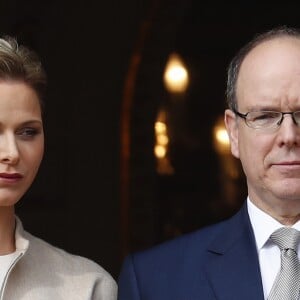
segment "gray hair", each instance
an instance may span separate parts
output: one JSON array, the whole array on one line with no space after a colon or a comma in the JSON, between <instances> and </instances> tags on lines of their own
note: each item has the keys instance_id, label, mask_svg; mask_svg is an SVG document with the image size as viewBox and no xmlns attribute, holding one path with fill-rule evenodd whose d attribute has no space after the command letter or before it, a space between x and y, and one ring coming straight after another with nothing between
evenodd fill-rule
<instances>
[{"instance_id":1,"label":"gray hair","mask_svg":"<svg viewBox=\"0 0 300 300\"><path fill-rule=\"evenodd\" d=\"M246 56L257 46L262 43L266 41L272 40L281 37L292 37L300 39L300 29L282 26L277 28L267 31L256 36L249 42L245 46L241 48L231 61L228 67L227 76L227 87L226 92L227 104L230 109L238 109L237 105L236 90L237 81L240 69L241 66Z\"/></svg>"},{"instance_id":2,"label":"gray hair","mask_svg":"<svg viewBox=\"0 0 300 300\"><path fill-rule=\"evenodd\" d=\"M43 68L40 60L38 56L35 52L24 46L19 45L16 39L8 36L4 36L6 37L0 38L0 80L9 81L19 81L24 83L31 87L37 94L40 101L41 107L43 107L43 100L47 82L46 74Z\"/></svg>"}]
</instances>

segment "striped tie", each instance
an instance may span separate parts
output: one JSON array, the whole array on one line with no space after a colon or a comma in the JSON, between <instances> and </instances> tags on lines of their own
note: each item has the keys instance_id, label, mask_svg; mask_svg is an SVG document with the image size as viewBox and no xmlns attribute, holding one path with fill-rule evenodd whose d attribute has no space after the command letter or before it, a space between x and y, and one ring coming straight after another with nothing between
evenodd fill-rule
<instances>
[{"instance_id":1,"label":"striped tie","mask_svg":"<svg viewBox=\"0 0 300 300\"><path fill-rule=\"evenodd\" d=\"M300 240L300 232L295 229L287 227L282 227L274 232L269 238L280 248L281 254L281 267L279 272L272 287L271 291L269 295L268 300L297 300L299 295L300 281L300 264L298 259L297 252L298 244Z\"/></svg>"}]
</instances>

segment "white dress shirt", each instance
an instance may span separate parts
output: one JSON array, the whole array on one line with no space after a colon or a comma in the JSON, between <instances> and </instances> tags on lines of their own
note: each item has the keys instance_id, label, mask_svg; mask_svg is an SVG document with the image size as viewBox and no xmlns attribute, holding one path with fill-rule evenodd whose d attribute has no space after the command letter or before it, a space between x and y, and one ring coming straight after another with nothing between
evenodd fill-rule
<instances>
[{"instance_id":1,"label":"white dress shirt","mask_svg":"<svg viewBox=\"0 0 300 300\"><path fill-rule=\"evenodd\" d=\"M253 228L259 260L260 267L264 294L266 300L270 292L273 284L275 280L276 276L279 271L280 267L280 252L279 247L274 244L269 238L272 233L277 229L284 226L276 220L253 204L248 196L247 203L248 211L250 219L251 224ZM300 231L300 220L292 226L292 227ZM298 245L298 258L300 251L300 245Z\"/></svg>"}]
</instances>

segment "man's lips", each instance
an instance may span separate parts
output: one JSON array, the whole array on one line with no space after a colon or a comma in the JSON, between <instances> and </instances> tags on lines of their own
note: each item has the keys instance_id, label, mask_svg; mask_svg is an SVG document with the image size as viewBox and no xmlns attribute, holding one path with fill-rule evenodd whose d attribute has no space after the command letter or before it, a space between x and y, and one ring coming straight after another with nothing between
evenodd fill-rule
<instances>
[{"instance_id":1,"label":"man's lips","mask_svg":"<svg viewBox=\"0 0 300 300\"><path fill-rule=\"evenodd\" d=\"M283 161L281 162L273 163L273 165L286 166L294 166L292 165L298 166L300 165L300 161Z\"/></svg>"},{"instance_id":2,"label":"man's lips","mask_svg":"<svg viewBox=\"0 0 300 300\"><path fill-rule=\"evenodd\" d=\"M281 172L285 172L283 173L290 172L297 172L297 174L299 173L300 169L300 161L283 161L281 162L273 163L272 166L274 168Z\"/></svg>"}]
</instances>

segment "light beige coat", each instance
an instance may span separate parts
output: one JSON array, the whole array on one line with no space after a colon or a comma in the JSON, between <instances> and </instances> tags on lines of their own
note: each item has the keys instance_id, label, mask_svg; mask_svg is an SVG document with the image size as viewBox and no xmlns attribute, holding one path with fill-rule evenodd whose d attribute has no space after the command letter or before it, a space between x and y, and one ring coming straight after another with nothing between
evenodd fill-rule
<instances>
[{"instance_id":1,"label":"light beige coat","mask_svg":"<svg viewBox=\"0 0 300 300\"><path fill-rule=\"evenodd\" d=\"M117 299L117 287L115 282L111 276L102 268L91 260L70 254L61 249L55 247L23 230L21 222L17 219L16 236L16 247L19 255L12 265L6 276L6 280L1 288L0 295L0 300L113 300Z\"/></svg>"}]
</instances>

